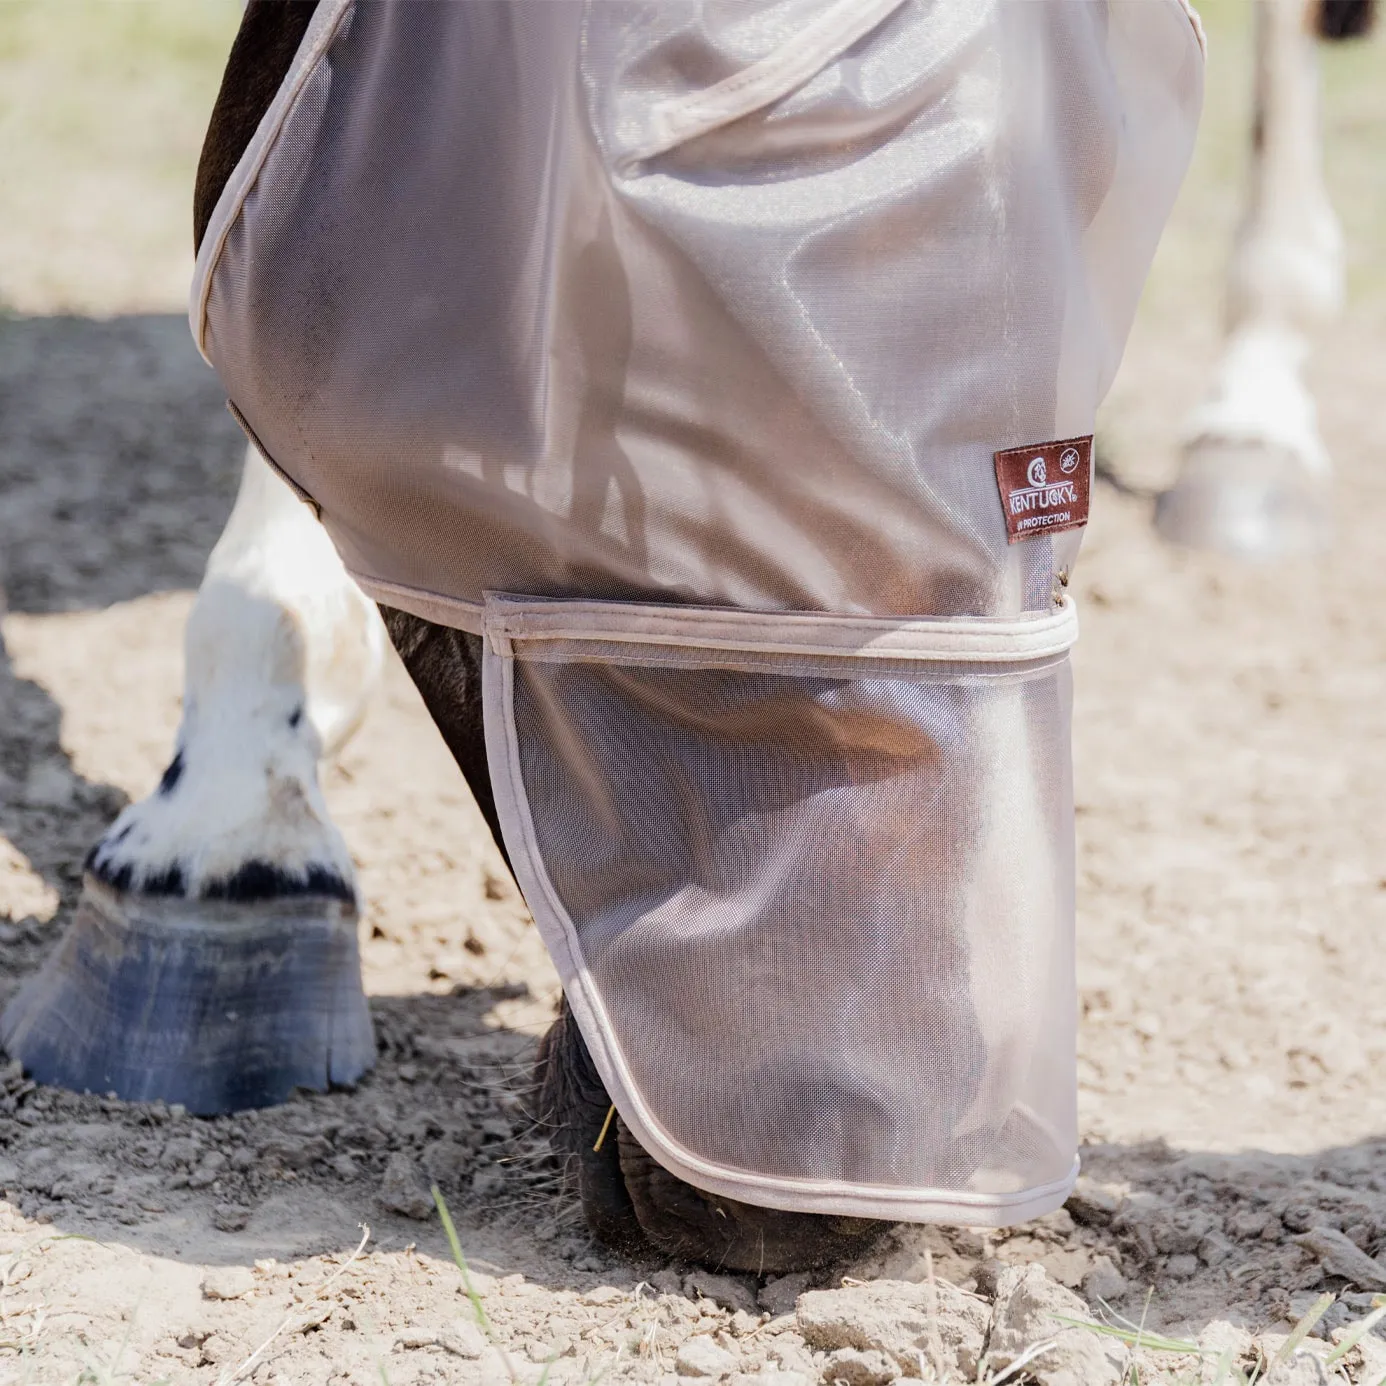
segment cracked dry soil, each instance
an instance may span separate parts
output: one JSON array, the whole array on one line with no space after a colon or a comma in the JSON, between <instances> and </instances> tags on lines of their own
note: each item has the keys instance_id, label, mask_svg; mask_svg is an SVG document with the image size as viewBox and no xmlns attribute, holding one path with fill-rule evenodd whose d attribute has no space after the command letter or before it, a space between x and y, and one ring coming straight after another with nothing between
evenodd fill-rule
<instances>
[{"instance_id":1,"label":"cracked dry soil","mask_svg":"<svg viewBox=\"0 0 1386 1386\"><path fill-rule=\"evenodd\" d=\"M1377 453L1386 296L1376 268L1386 237L1386 174L1371 149L1386 98L1370 46L1328 60L1329 171L1352 249L1350 310L1320 353L1313 377L1338 478L1338 542L1321 562L1252 569L1159 547L1142 498L1102 487L1075 585L1085 630L1076 655L1083 1185L1063 1212L1005 1232L902 1229L861 1263L768 1283L651 1261L622 1263L594 1246L519 1098L536 1036L554 1014L554 974L456 771L398 666L363 730L324 776L330 803L361 868L364 967L380 1040L379 1065L358 1087L218 1120L35 1087L12 1065L0 1073L0 1381L278 1382L721 1381L749 1384L986 1378L1058 1336L1008 1380L1115 1383L1129 1367L1125 1345L1056 1320L1118 1312L1204 1351L1139 1350L1139 1380L1214 1380L1276 1356L1294 1320L1325 1290L1335 1297L1308 1342L1324 1358L1386 1286L1386 957L1378 943L1386 912L1386 630L1377 578L1386 548L1386 480ZM85 851L120 805L156 784L178 719L181 623L236 484L241 440L187 337L178 297L188 266L181 198L237 6L71 5L46 10L15 0L0 25L0 183L17 189L0 245L0 578L8 595L0 663L0 1002L36 964L71 917ZM1195 169L1165 241L1124 368L1102 420L1106 454L1129 482L1158 486L1173 474L1178 423L1216 359L1220 257L1236 217L1248 41L1237 6L1205 7L1218 69ZM481 1331L427 1191L436 1181L452 1210L491 1334ZM1386 1343L1373 1332L1324 1370L1360 1383L1386 1376ZM1320 1380L1310 1361L1279 1365L1271 1381Z\"/></svg>"}]
</instances>

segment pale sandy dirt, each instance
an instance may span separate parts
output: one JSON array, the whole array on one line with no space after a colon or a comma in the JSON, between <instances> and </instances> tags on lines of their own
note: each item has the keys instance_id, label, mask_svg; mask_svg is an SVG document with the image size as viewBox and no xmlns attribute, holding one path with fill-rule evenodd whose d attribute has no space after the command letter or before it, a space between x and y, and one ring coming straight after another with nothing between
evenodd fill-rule
<instances>
[{"instance_id":1,"label":"pale sandy dirt","mask_svg":"<svg viewBox=\"0 0 1386 1386\"><path fill-rule=\"evenodd\" d=\"M1380 461L1386 180L1376 149L1386 100L1381 46L1335 59L1329 102L1333 177L1353 247L1353 307L1324 343L1315 371L1326 437L1338 467L1338 543L1322 563L1252 569L1163 549L1149 530L1147 501L1102 487L1077 582L1084 632L1077 656L1081 1111L1089 1189L1069 1210L1012 1234L905 1232L865 1263L816 1277L923 1279L928 1248L937 1274L990 1296L986 1257L1043 1263L1053 1278L1136 1317L1170 1328L1251 1353L1325 1287L1343 1294L1319 1330L1328 1334L1368 1309L1371 1273L1293 1240L1324 1226L1386 1260L1386 949L1386 624L1382 611L1386 476ZM472 1382L516 1378L570 1381L672 1379L682 1343L709 1334L735 1370L815 1380L869 1368L813 1355L804 1323L781 1317L799 1286L687 1280L687 1267L617 1262L592 1245L518 1099L534 1037L553 1012L555 979L461 780L398 667L363 730L325 776L330 803L358 861L365 900L362 955L381 1041L380 1065L360 1087L220 1120L34 1088L11 1068L0 1081L0 1381L225 1381L289 1318L246 1375L258 1382ZM235 6L54 6L45 11L83 32L81 71L65 71L27 4L0 9L0 293L14 311L0 319L0 578L9 596L0 669L0 1001L36 965L71 914L85 851L120 805L156 783L178 718L181 622L236 483L241 441L181 319L187 178ZM1245 43L1235 6L1209 15L1218 74L1202 148L1103 423L1107 456L1138 487L1172 476L1178 424L1214 358L1219 263L1235 213ZM504 1359L479 1339L441 1230L420 1190L431 1176L447 1194ZM1343 1359L1351 1379L1376 1382L1386 1371L1386 1342ZM1197 1379L1197 1359L1146 1355L1145 1367ZM130 59L153 32L173 77ZM372 1240L344 1270L366 1221Z\"/></svg>"}]
</instances>

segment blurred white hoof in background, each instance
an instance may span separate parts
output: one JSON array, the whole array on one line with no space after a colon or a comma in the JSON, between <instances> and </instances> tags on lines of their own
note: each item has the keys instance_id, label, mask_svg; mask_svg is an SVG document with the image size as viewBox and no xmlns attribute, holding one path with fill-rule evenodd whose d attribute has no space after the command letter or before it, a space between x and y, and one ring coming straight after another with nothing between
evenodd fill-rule
<instances>
[{"instance_id":1,"label":"blurred white hoof in background","mask_svg":"<svg viewBox=\"0 0 1386 1386\"><path fill-rule=\"evenodd\" d=\"M1332 540L1332 467L1318 431L1316 408L1301 374L1307 344L1299 332L1274 322L1244 325L1229 338L1213 389L1188 421L1181 470L1176 484L1157 499L1156 530L1169 542L1255 560L1311 555L1323 552Z\"/></svg>"},{"instance_id":2,"label":"blurred white hoof in background","mask_svg":"<svg viewBox=\"0 0 1386 1386\"><path fill-rule=\"evenodd\" d=\"M1331 480L1327 474L1309 469L1294 453L1272 446L1207 439L1187 448L1178 482L1157 499L1155 522L1158 533L1167 541L1187 547L1218 552L1244 560L1267 560L1318 555L1330 546L1333 534Z\"/></svg>"}]
</instances>

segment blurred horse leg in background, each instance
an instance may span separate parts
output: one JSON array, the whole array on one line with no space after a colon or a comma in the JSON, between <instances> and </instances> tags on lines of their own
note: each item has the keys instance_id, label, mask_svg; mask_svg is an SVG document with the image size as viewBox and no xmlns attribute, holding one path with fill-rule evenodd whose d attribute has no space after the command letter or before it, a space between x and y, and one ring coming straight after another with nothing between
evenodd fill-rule
<instances>
[{"instance_id":1,"label":"blurred horse leg in background","mask_svg":"<svg viewBox=\"0 0 1386 1386\"><path fill-rule=\"evenodd\" d=\"M1371 21L1370 0L1260 0L1252 6L1255 28L1255 101L1248 195L1229 266L1226 339L1211 389L1189 418L1180 475L1174 487L1159 498L1155 524L1164 538L1178 543L1257 560L1320 552L1331 540L1331 465L1317 426L1315 403L1301 375L1312 332L1338 315L1343 299L1343 236L1323 182L1316 37L1345 38L1364 33Z\"/></svg>"}]
</instances>

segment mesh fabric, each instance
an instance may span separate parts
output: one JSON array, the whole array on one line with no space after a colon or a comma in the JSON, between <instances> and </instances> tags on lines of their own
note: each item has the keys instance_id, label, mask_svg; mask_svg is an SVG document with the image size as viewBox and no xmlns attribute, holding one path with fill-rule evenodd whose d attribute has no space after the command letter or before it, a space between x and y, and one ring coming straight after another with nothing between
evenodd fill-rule
<instances>
[{"instance_id":1,"label":"mesh fabric","mask_svg":"<svg viewBox=\"0 0 1386 1386\"><path fill-rule=\"evenodd\" d=\"M1067 581L1081 532L1008 540L991 461L995 451L1088 434L1122 352L1142 281L1190 152L1203 87L1201 42L1183 0L321 0L290 75L219 201L197 260L192 327L264 452L316 507L354 577L389 605L485 635L486 744L505 841L599 1067L624 1117L654 1156L697 1185L770 1206L967 1222L1014 1221L1062 1201L1075 1159L1073 928Z\"/></svg>"},{"instance_id":2,"label":"mesh fabric","mask_svg":"<svg viewBox=\"0 0 1386 1386\"><path fill-rule=\"evenodd\" d=\"M885 657L825 643L821 652L768 653L779 634L774 616L740 650L628 637L641 623L627 608L588 605L589 639L517 634L502 616L493 626L488 716L506 836L535 913L562 942L556 951L575 1012L602 1039L614 1094L649 1147L697 1183L720 1170L726 1192L799 1206L898 1213L906 1191L916 1213L942 1207L971 1222L1013 1218L1043 1189L1065 1187L1074 1162L1071 799L1069 771L1069 668L1062 652L1006 660L1004 635L985 658L960 661L926 651Z\"/></svg>"}]
</instances>

